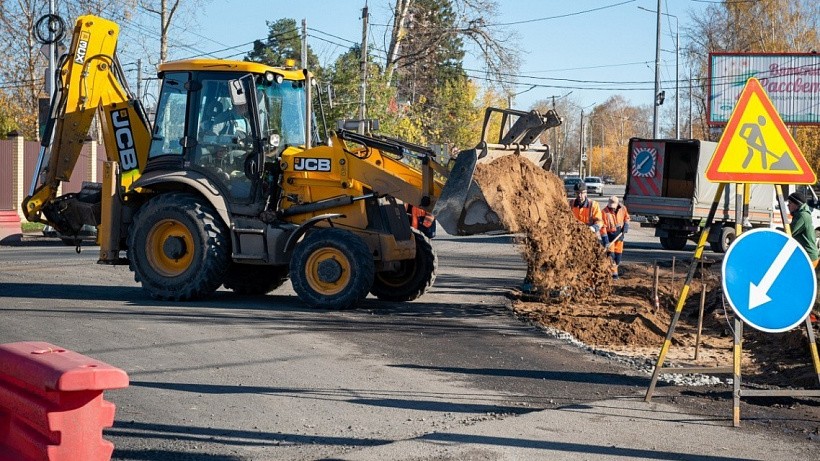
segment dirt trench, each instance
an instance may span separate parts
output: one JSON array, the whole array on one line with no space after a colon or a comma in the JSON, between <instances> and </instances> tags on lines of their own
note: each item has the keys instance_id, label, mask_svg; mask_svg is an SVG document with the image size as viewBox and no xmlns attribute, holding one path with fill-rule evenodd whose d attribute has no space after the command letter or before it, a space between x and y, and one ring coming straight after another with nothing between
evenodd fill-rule
<instances>
[{"instance_id":1,"label":"dirt trench","mask_svg":"<svg viewBox=\"0 0 820 461\"><path fill-rule=\"evenodd\" d=\"M686 262L679 263L676 275L669 267L659 266L656 298L654 266L641 264L621 264L620 279L612 281L610 264L598 237L572 216L562 180L518 156L510 155L477 166L475 178L492 208L511 231L522 235L519 247L527 264L527 272L535 293L515 292L513 307L517 314L535 323L565 331L591 347L628 356L644 358L654 365L670 325L688 267ZM720 268L716 266L696 271L667 356L667 362L707 366L726 366L732 364L732 310L723 300L720 278ZM746 326L744 333L743 373L745 382L772 385L818 388L818 380L810 360L806 330L803 326L782 334L761 333ZM706 295L698 360L694 360L701 293L705 290Z\"/></svg>"}]
</instances>

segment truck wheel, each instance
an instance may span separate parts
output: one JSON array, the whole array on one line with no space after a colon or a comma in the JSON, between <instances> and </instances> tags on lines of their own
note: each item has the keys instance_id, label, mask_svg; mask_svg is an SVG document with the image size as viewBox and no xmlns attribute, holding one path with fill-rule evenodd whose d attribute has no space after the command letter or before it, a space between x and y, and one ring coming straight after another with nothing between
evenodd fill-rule
<instances>
[{"instance_id":1,"label":"truck wheel","mask_svg":"<svg viewBox=\"0 0 820 461\"><path fill-rule=\"evenodd\" d=\"M312 307L331 309L346 309L365 298L373 283L375 267L369 248L361 238L351 232L334 228L325 228L310 232L295 248L290 265L290 278L294 290L302 301Z\"/></svg>"},{"instance_id":2,"label":"truck wheel","mask_svg":"<svg viewBox=\"0 0 820 461\"><path fill-rule=\"evenodd\" d=\"M411 301L420 297L435 281L438 261L429 239L416 229L412 229L416 245L416 254L414 259L401 261L400 266L396 270L376 273L373 285L369 291L381 300L402 302Z\"/></svg>"},{"instance_id":3,"label":"truck wheel","mask_svg":"<svg viewBox=\"0 0 820 461\"><path fill-rule=\"evenodd\" d=\"M710 242L710 247L714 252L721 253L725 253L729 247L736 237L735 229L731 226L726 226L721 228L719 240Z\"/></svg>"},{"instance_id":4,"label":"truck wheel","mask_svg":"<svg viewBox=\"0 0 820 461\"><path fill-rule=\"evenodd\" d=\"M230 251L226 228L212 208L193 195L181 193L166 193L153 198L140 208L136 214L128 236L128 256L130 268L135 274L135 278L152 297L165 300L190 300L210 294L220 286L229 262Z\"/></svg>"},{"instance_id":5,"label":"truck wheel","mask_svg":"<svg viewBox=\"0 0 820 461\"><path fill-rule=\"evenodd\" d=\"M660 242L662 247L667 250L671 250L678 251L684 249L687 243L687 238L678 236L670 236L668 237L660 237Z\"/></svg>"},{"instance_id":6,"label":"truck wheel","mask_svg":"<svg viewBox=\"0 0 820 461\"><path fill-rule=\"evenodd\" d=\"M272 292L288 280L289 274L289 268L286 266L272 266L248 264L233 263L229 266L223 282L223 286L239 294L254 295L263 295Z\"/></svg>"}]
</instances>

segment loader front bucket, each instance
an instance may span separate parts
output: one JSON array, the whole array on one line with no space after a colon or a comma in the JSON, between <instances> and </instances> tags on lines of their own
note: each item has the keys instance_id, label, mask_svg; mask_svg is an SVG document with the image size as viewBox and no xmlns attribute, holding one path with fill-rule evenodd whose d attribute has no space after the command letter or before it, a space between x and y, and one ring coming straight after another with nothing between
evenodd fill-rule
<instances>
[{"instance_id":1,"label":"loader front bucket","mask_svg":"<svg viewBox=\"0 0 820 461\"><path fill-rule=\"evenodd\" d=\"M493 212L477 183L472 179L477 160L477 153L475 149L460 152L451 171L440 196L435 204L432 212L437 221L448 234L455 235L468 235L492 231L505 230L497 214Z\"/></svg>"},{"instance_id":2,"label":"loader front bucket","mask_svg":"<svg viewBox=\"0 0 820 461\"><path fill-rule=\"evenodd\" d=\"M563 121L552 109L543 115L536 111L523 112L510 109L487 108L482 131L482 140L475 149L460 152L432 212L443 229L451 235L468 235L499 231L511 231L504 224L488 202L480 187L472 178L477 163L488 163L497 158L508 155L517 155L546 170L551 169L552 157L548 146L540 143L539 138L546 130L559 126Z\"/></svg>"}]
</instances>

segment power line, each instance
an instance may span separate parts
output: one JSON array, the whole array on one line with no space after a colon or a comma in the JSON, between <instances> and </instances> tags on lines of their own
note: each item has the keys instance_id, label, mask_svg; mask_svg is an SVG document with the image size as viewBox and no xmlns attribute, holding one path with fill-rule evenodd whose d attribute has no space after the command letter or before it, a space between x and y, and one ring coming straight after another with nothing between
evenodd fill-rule
<instances>
[{"instance_id":1,"label":"power line","mask_svg":"<svg viewBox=\"0 0 820 461\"><path fill-rule=\"evenodd\" d=\"M623 67L627 66L636 65L646 65L651 61L639 61L637 62L624 63L614 64L608 64L591 66L587 66L571 68L563 68L547 70L534 70L526 71L529 73L540 73L557 72L579 70L585 70L603 68Z\"/></svg>"},{"instance_id":2,"label":"power line","mask_svg":"<svg viewBox=\"0 0 820 461\"><path fill-rule=\"evenodd\" d=\"M635 2L637 0L628 0L622 2L603 6L601 7L554 16L518 21L505 23L491 24L484 25L487 27L494 27L514 25L558 19L575 16L597 11L616 7Z\"/></svg>"},{"instance_id":3,"label":"power line","mask_svg":"<svg viewBox=\"0 0 820 461\"><path fill-rule=\"evenodd\" d=\"M351 43L355 45L360 45L360 43L355 41L343 38L333 34L310 27L307 27L307 30L320 33L340 40Z\"/></svg>"}]
</instances>

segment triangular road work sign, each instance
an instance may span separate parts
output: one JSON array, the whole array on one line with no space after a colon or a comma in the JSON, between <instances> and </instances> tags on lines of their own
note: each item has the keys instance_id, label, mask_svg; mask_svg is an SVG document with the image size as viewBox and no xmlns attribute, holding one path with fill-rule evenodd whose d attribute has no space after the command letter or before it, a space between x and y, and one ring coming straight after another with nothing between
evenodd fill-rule
<instances>
[{"instance_id":1,"label":"triangular road work sign","mask_svg":"<svg viewBox=\"0 0 820 461\"><path fill-rule=\"evenodd\" d=\"M817 180L814 172L808 163L758 80L750 77L742 92L717 146L706 172L707 179L713 182L730 183L796 184L814 184Z\"/></svg>"}]
</instances>

